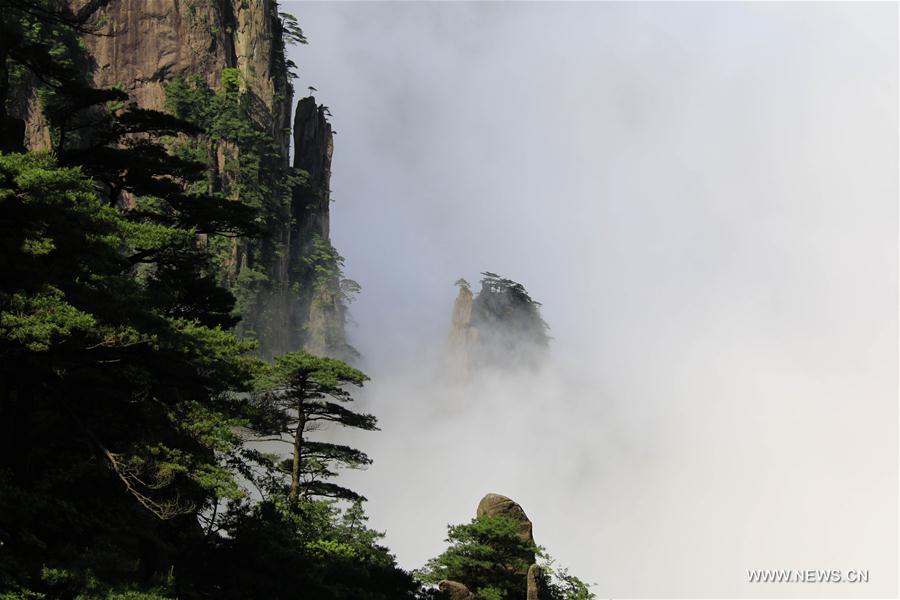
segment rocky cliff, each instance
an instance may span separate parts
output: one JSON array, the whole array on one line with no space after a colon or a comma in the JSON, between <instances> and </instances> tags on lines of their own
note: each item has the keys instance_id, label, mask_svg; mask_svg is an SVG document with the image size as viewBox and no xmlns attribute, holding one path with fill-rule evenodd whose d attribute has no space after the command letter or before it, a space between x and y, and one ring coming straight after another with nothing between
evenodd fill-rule
<instances>
[{"instance_id":1,"label":"rocky cliff","mask_svg":"<svg viewBox=\"0 0 900 600\"><path fill-rule=\"evenodd\" d=\"M330 184L333 147L333 132L327 117L327 108L317 104L314 97L305 97L298 102L294 118L294 168L306 174L306 182L294 187L292 201L292 224L290 253L293 261L306 269L301 278L312 283L300 289L297 306L301 319L305 324L299 344L314 354L329 355L351 360L356 352L346 341L344 325L346 320L346 294L340 269L342 259L330 244Z\"/></svg>"},{"instance_id":2,"label":"rocky cliff","mask_svg":"<svg viewBox=\"0 0 900 600\"><path fill-rule=\"evenodd\" d=\"M264 117L272 134L279 143L286 161L288 154L291 92L286 73L278 58L283 49L277 1L273 0L110 0L96 15L97 22L105 23L97 35L85 35L84 42L94 64L94 81L99 88L120 85L140 107L158 110L165 109L164 84L176 77L200 76L213 88L218 87L225 68L238 68L248 90L267 113ZM27 146L32 149L48 145L49 136L35 102L30 102L27 124ZM73 0L72 5L77 9L91 0Z\"/></svg>"},{"instance_id":3,"label":"rocky cliff","mask_svg":"<svg viewBox=\"0 0 900 600\"><path fill-rule=\"evenodd\" d=\"M222 282L236 294L242 319L238 333L259 340L261 354L268 357L301 347L315 353L347 358L353 353L344 338L345 300L341 285L340 258L329 243L329 190L332 138L324 107L317 106L314 98L303 98L297 105L294 133L294 163L290 164L292 89L286 61L283 25L276 0L92 0L70 0L75 10L90 2L103 5L95 16L100 35L84 35L85 48L92 64L94 84L101 89L119 85L140 108L168 111L167 86L174 81L189 81L214 91L222 89L224 74L235 71L253 126L270 139L272 150L267 149L257 174L260 189L276 190L281 182L289 193L264 198L265 240L240 239L209 241L213 266ZM51 137L37 100L36 85L18 101L14 116L25 119L27 148L47 148ZM242 201L233 173L228 173L229 166L242 163L239 144L220 143L210 159L210 167L217 171L212 191Z\"/></svg>"},{"instance_id":4,"label":"rocky cliff","mask_svg":"<svg viewBox=\"0 0 900 600\"><path fill-rule=\"evenodd\" d=\"M474 296L468 284L463 278L458 281L459 292L453 306L448 353L448 372L454 379L465 379L480 369L489 368L500 369L533 368L540 365L545 357L549 341L546 331L548 327L540 315L540 304L532 299L521 284L486 271L481 281L481 290Z\"/></svg>"}]
</instances>

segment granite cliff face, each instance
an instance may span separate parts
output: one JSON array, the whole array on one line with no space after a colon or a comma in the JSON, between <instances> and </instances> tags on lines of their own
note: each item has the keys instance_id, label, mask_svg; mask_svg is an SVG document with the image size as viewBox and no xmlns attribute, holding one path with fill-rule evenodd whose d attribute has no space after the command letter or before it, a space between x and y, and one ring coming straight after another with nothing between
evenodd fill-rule
<instances>
[{"instance_id":1,"label":"granite cliff face","mask_svg":"<svg viewBox=\"0 0 900 600\"><path fill-rule=\"evenodd\" d=\"M284 177L309 174L287 198L270 198L276 217L267 221L267 240L230 240L218 267L221 281L238 295L254 294L238 331L258 339L264 357L302 348L318 354L349 358L352 352L344 337L345 307L337 254L329 244L329 180L333 147L331 129L324 110L310 97L299 100L294 125L294 162L290 163L292 89L286 63L283 30L277 0L107 0L95 16L103 35L86 35L83 40L93 63L93 77L96 87L121 86L139 107L165 112L167 105L166 85L176 79L201 81L212 90L221 89L225 70L239 71L241 92L249 96L253 123L274 141L275 153L266 157L265 177ZM18 100L15 116L24 119L26 147L36 149L50 147L50 134L33 88ZM240 159L235 149L222 144L212 168L218 169L217 180L227 181L226 162ZM247 273L264 280L249 293L236 289ZM95 0L70 0L75 10Z\"/></svg>"},{"instance_id":2,"label":"granite cliff face","mask_svg":"<svg viewBox=\"0 0 900 600\"><path fill-rule=\"evenodd\" d=\"M200 76L213 88L218 87L224 68L239 68L248 89L265 109L271 132L279 142L286 161L288 154L291 92L286 74L277 60L278 53L283 51L277 1L273 0L110 0L95 16L108 24L100 30L101 35L85 35L84 41L94 63L94 82L99 87L122 86L132 100L144 108L161 110L165 108L164 83L174 78ZM50 138L34 101L29 104L26 143L32 149L46 146ZM72 0L72 6L77 9L90 0Z\"/></svg>"}]
</instances>

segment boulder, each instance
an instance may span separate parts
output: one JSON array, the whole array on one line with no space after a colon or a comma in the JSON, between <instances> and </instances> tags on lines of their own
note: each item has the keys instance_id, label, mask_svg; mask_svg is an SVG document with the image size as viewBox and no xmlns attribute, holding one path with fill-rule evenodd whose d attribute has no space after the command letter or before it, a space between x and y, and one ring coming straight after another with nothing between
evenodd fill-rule
<instances>
[{"instance_id":1,"label":"boulder","mask_svg":"<svg viewBox=\"0 0 900 600\"><path fill-rule=\"evenodd\" d=\"M477 518L483 515L496 516L501 516L511 518L519 523L519 534L522 539L534 543L531 522L522 508L519 504L507 497L493 493L489 493L482 498L478 505L476 512Z\"/></svg>"},{"instance_id":2,"label":"boulder","mask_svg":"<svg viewBox=\"0 0 900 600\"><path fill-rule=\"evenodd\" d=\"M464 584L454 581L444 580L439 582L438 586L440 591L440 597L444 600L475 600L475 596Z\"/></svg>"}]
</instances>

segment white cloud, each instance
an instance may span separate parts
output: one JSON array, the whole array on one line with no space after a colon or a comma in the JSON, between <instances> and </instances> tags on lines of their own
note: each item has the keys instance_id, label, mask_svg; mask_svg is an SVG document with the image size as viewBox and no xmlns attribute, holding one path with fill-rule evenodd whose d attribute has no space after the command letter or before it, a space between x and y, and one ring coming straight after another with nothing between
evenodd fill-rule
<instances>
[{"instance_id":1,"label":"white cloud","mask_svg":"<svg viewBox=\"0 0 900 600\"><path fill-rule=\"evenodd\" d=\"M291 51L302 72L298 90L312 83L335 117L333 238L364 291L353 310L358 326L351 331L374 379L363 400L380 418L383 431L354 440L377 461L370 470L348 477L370 500L370 513L405 567L416 567L443 547L444 524L469 519L482 493L502 492L521 502L534 521L537 539L577 574L598 583L599 596L832 596L897 594L897 6L892 4L800 3L286 3L284 7L298 16L311 44ZM429 380L446 336L457 277L473 279L484 269L524 282L552 327L554 361L543 374L491 379L479 388L446 387ZM866 588L835 585L754 586L746 583L746 568L869 568L873 576Z\"/></svg>"}]
</instances>

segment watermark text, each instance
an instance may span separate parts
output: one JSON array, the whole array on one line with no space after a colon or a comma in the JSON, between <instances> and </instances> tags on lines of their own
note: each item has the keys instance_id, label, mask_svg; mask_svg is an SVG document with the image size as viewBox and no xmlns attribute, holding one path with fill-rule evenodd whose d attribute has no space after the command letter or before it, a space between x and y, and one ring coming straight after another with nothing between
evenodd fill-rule
<instances>
[{"instance_id":1,"label":"watermark text","mask_svg":"<svg viewBox=\"0 0 900 600\"><path fill-rule=\"evenodd\" d=\"M747 575L749 583L773 583L777 584L794 583L869 583L869 569L851 569L847 570L835 569L752 569L747 571Z\"/></svg>"}]
</instances>

